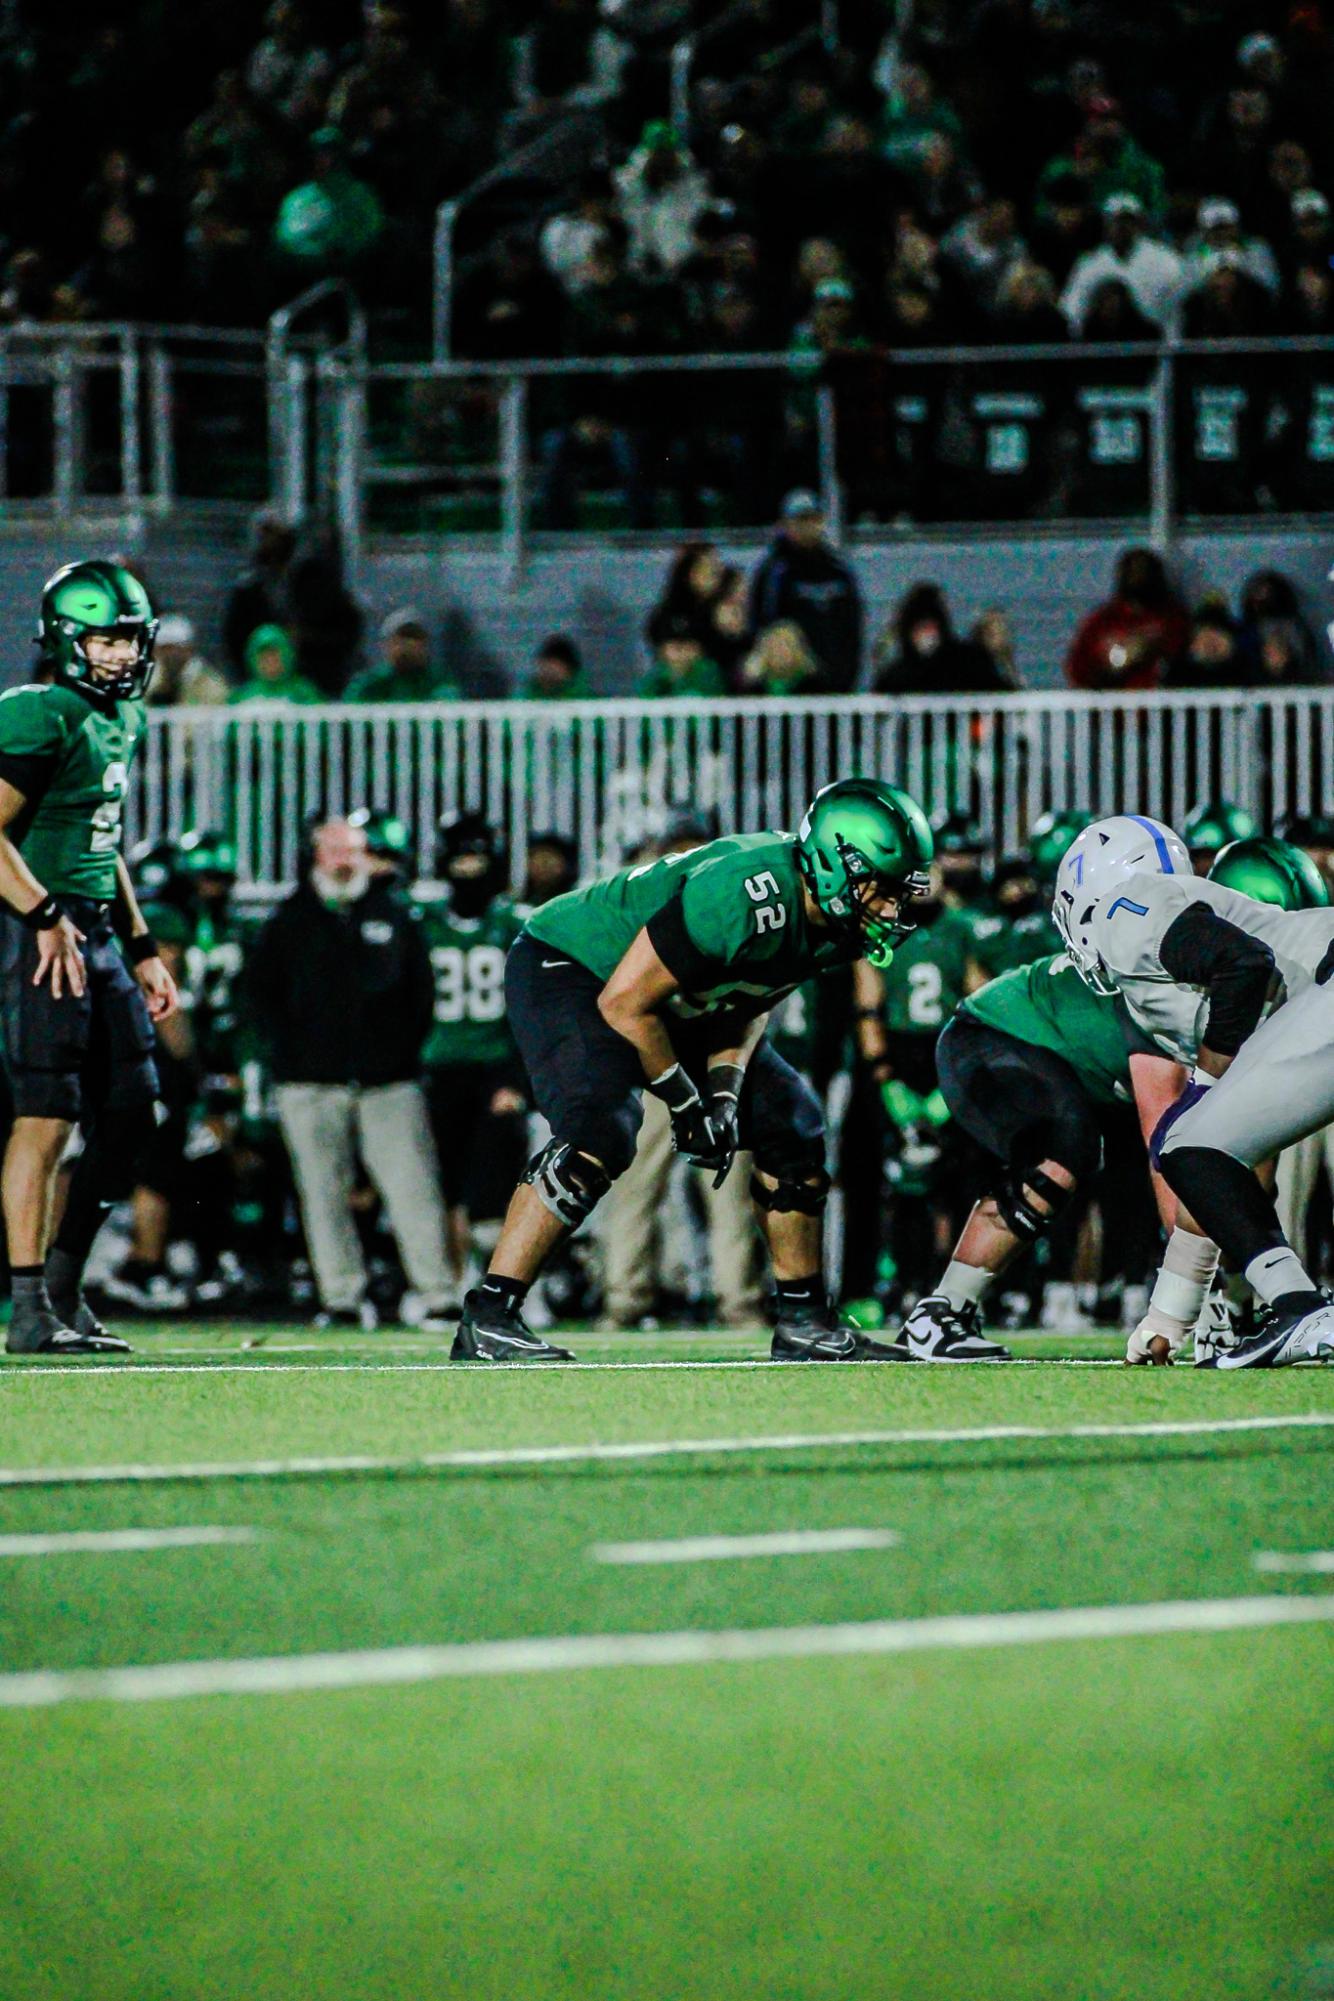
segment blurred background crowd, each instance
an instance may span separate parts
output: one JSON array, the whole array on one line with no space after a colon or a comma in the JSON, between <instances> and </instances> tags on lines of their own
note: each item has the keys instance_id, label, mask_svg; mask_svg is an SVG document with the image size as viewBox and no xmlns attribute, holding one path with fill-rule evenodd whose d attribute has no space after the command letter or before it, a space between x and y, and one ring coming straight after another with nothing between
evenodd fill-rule
<instances>
[{"instance_id":1,"label":"blurred background crowd","mask_svg":"<svg viewBox=\"0 0 1334 2001\"><path fill-rule=\"evenodd\" d=\"M771 541L748 568L727 561L708 539L686 540L670 561L657 601L645 613L638 656L617 662L615 683L590 682L574 636L553 631L530 658L506 658L479 684L472 659L454 657L440 620L411 605L396 606L374 625L341 579L336 554L327 540L304 542L278 515L257 516L250 560L228 589L219 629L210 635L188 607L166 604L150 701L160 707L448 702L499 693L548 703L618 693L649 697L818 697L864 690L887 695L997 695L1021 688L1022 611L993 605L961 630L941 585L927 577L911 582L882 623L869 618L854 560L836 545L813 492L790 491ZM1216 589L1188 601L1158 553L1133 545L1109 557L1105 591L1068 635L1063 659L1039 663L1036 683L1092 691L1288 689L1329 683L1334 660L1293 581L1275 569L1256 569L1232 600Z\"/></svg>"},{"instance_id":2,"label":"blurred background crowd","mask_svg":"<svg viewBox=\"0 0 1334 2001\"><path fill-rule=\"evenodd\" d=\"M731 7L676 0L272 0L127 1L113 23L15 1L0 13L0 317L253 323L314 276L347 274L402 338L425 338L434 211L502 157L575 115L589 136L573 169L515 180L488 215L458 303L458 352L478 357L921 347L950 341L1031 343L1331 329L1334 38L1321 7L1254 0L1131 0L1115 8L1074 0L920 0L905 10L882 0L738 0ZM671 50L690 31L698 37L688 100L672 124Z\"/></svg>"}]
</instances>

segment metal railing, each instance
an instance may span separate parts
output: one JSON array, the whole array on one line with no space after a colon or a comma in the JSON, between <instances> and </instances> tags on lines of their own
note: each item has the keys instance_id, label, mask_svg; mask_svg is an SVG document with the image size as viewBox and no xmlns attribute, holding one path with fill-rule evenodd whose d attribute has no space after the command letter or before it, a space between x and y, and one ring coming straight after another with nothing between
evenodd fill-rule
<instances>
[{"instance_id":1,"label":"metal railing","mask_svg":"<svg viewBox=\"0 0 1334 2001\"><path fill-rule=\"evenodd\" d=\"M192 826L226 827L236 838L242 882L264 893L292 880L306 815L375 805L405 820L428 867L439 817L474 808L504 830L518 881L532 833L552 829L576 842L583 869L611 868L685 801L716 812L723 832L794 826L813 792L835 777L868 772L904 786L933 814L960 810L980 820L996 857L1017 850L1041 812L1063 806L1098 814L1138 810L1177 824L1201 798L1225 796L1270 825L1293 813L1334 811L1334 689L1285 693L1088 695L1062 692L975 698L600 701L264 710L257 707L155 713L133 782L128 815L131 839L179 834Z\"/></svg>"},{"instance_id":2,"label":"metal railing","mask_svg":"<svg viewBox=\"0 0 1334 2001\"><path fill-rule=\"evenodd\" d=\"M345 279L334 277L315 283L270 317L265 335L271 498L289 521L299 521L308 513L312 495L328 491L332 500L337 473L345 458L335 441L340 432L339 404L345 379L364 380L367 357L367 316L358 298ZM334 340L318 318L332 307L342 327L341 336ZM333 414L325 414L328 401L336 403ZM332 385L332 398L324 393L325 384Z\"/></svg>"},{"instance_id":3,"label":"metal railing","mask_svg":"<svg viewBox=\"0 0 1334 2001\"><path fill-rule=\"evenodd\" d=\"M19 321L0 327L0 497L63 515L96 508L133 515L145 510L162 514L197 483L263 481L265 474L263 337L258 331L185 325L106 322L55 324ZM225 445L229 437L237 448L230 458ZM248 451L248 465L238 470L239 458Z\"/></svg>"}]
</instances>

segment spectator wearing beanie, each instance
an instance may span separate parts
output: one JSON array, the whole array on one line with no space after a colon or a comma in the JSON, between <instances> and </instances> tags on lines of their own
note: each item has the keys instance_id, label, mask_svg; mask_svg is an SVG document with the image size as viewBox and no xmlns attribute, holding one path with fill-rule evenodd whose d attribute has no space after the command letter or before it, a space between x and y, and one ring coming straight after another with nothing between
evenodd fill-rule
<instances>
[{"instance_id":1,"label":"spectator wearing beanie","mask_svg":"<svg viewBox=\"0 0 1334 2001\"><path fill-rule=\"evenodd\" d=\"M638 693L645 697L697 696L712 697L725 693L725 683L717 663L705 655L695 624L687 615L667 615L655 633L655 660L641 680Z\"/></svg>"},{"instance_id":2,"label":"spectator wearing beanie","mask_svg":"<svg viewBox=\"0 0 1334 2001\"><path fill-rule=\"evenodd\" d=\"M775 623L790 620L800 629L821 666L825 686L832 692L848 692L856 685L861 665L863 614L860 590L853 572L827 540L822 508L814 492L797 488L785 498L777 534L753 576L751 588L751 629L757 635Z\"/></svg>"},{"instance_id":3,"label":"spectator wearing beanie","mask_svg":"<svg viewBox=\"0 0 1334 2001\"><path fill-rule=\"evenodd\" d=\"M259 626L251 635L245 649L246 678L228 697L231 704L318 705L325 699L319 690L297 671L295 652L286 630L276 623Z\"/></svg>"},{"instance_id":4,"label":"spectator wearing beanie","mask_svg":"<svg viewBox=\"0 0 1334 2001\"><path fill-rule=\"evenodd\" d=\"M389 614L379 630L383 656L380 662L356 675L346 688L344 700L354 703L422 703L459 700L461 691L457 683L433 669L430 657L430 641L426 623L416 611L406 608Z\"/></svg>"},{"instance_id":5,"label":"spectator wearing beanie","mask_svg":"<svg viewBox=\"0 0 1334 2001\"><path fill-rule=\"evenodd\" d=\"M991 653L981 644L959 638L955 633L941 587L924 580L911 587L877 646L874 687L880 693L895 695L938 694L988 694L1004 692L1009 686Z\"/></svg>"}]
</instances>

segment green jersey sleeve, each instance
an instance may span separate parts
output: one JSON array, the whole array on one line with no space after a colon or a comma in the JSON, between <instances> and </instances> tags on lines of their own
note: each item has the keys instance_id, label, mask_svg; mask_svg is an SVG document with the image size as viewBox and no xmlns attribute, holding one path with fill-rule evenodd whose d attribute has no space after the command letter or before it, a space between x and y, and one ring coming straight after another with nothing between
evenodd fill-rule
<instances>
[{"instance_id":1,"label":"green jersey sleeve","mask_svg":"<svg viewBox=\"0 0 1334 2001\"><path fill-rule=\"evenodd\" d=\"M750 972L767 973L803 927L799 884L794 867L763 868L764 854L726 853L686 876L677 895L649 922L649 936L663 961L688 991L705 991Z\"/></svg>"}]
</instances>

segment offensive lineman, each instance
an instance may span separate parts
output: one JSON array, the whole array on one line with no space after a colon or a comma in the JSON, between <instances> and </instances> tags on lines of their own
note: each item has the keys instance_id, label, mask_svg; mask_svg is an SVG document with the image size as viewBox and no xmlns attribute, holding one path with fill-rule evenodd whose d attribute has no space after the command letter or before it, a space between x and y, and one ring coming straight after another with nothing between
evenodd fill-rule
<instances>
[{"instance_id":1,"label":"offensive lineman","mask_svg":"<svg viewBox=\"0 0 1334 2001\"><path fill-rule=\"evenodd\" d=\"M1077 839L1060 864L1053 913L1071 956L1094 992L1120 991L1137 1025L1192 1069L1189 1085L1158 1121L1150 1159L1199 1225L1271 1310L1259 1334L1211 1358L1218 1368L1273 1366L1334 1351L1334 1316L1283 1236L1272 1199L1253 1171L1334 1115L1334 1013L1326 985L1334 966L1334 910L1287 912L1193 875L1184 843L1167 827L1146 818L1119 816L1096 823Z\"/></svg>"},{"instance_id":2,"label":"offensive lineman","mask_svg":"<svg viewBox=\"0 0 1334 2001\"><path fill-rule=\"evenodd\" d=\"M921 809L906 794L870 779L846 779L822 789L795 835L780 832L728 837L633 868L556 899L531 915L506 964L506 995L511 1025L552 1140L531 1162L514 1194L486 1280L466 1296L455 1359L540 1360L567 1356L532 1333L521 1316L524 1297L551 1251L583 1222L633 1156L645 1088L666 1104L677 1152L723 1179L741 1147L755 1156L752 1190L769 1245L777 1294L773 1358L810 1361L901 1358L839 1324L826 1299L821 1273L822 1214L829 1186L821 1107L813 1091L762 1037L769 1009L808 978L865 957L886 963L894 942L911 930L911 903L926 890L933 841Z\"/></svg>"},{"instance_id":3,"label":"offensive lineman","mask_svg":"<svg viewBox=\"0 0 1334 2001\"><path fill-rule=\"evenodd\" d=\"M13 1311L6 1344L10 1353L127 1353L127 1344L105 1333L82 1298L81 1281L89 1251L113 1198L128 1191L137 1155L151 1129L157 1089L152 1023L165 1021L177 1006L176 988L138 906L119 845L129 765L145 732L144 693L150 677L157 622L148 596L135 576L111 561L68 564L48 581L41 602L37 641L54 683L19 687L0 697L0 894L8 908L3 923L3 1028L16 1117L3 1166L3 1203L13 1282ZM57 1170L75 1121L86 1141L72 1176L63 1217L52 1241L49 1223Z\"/></svg>"}]
</instances>

